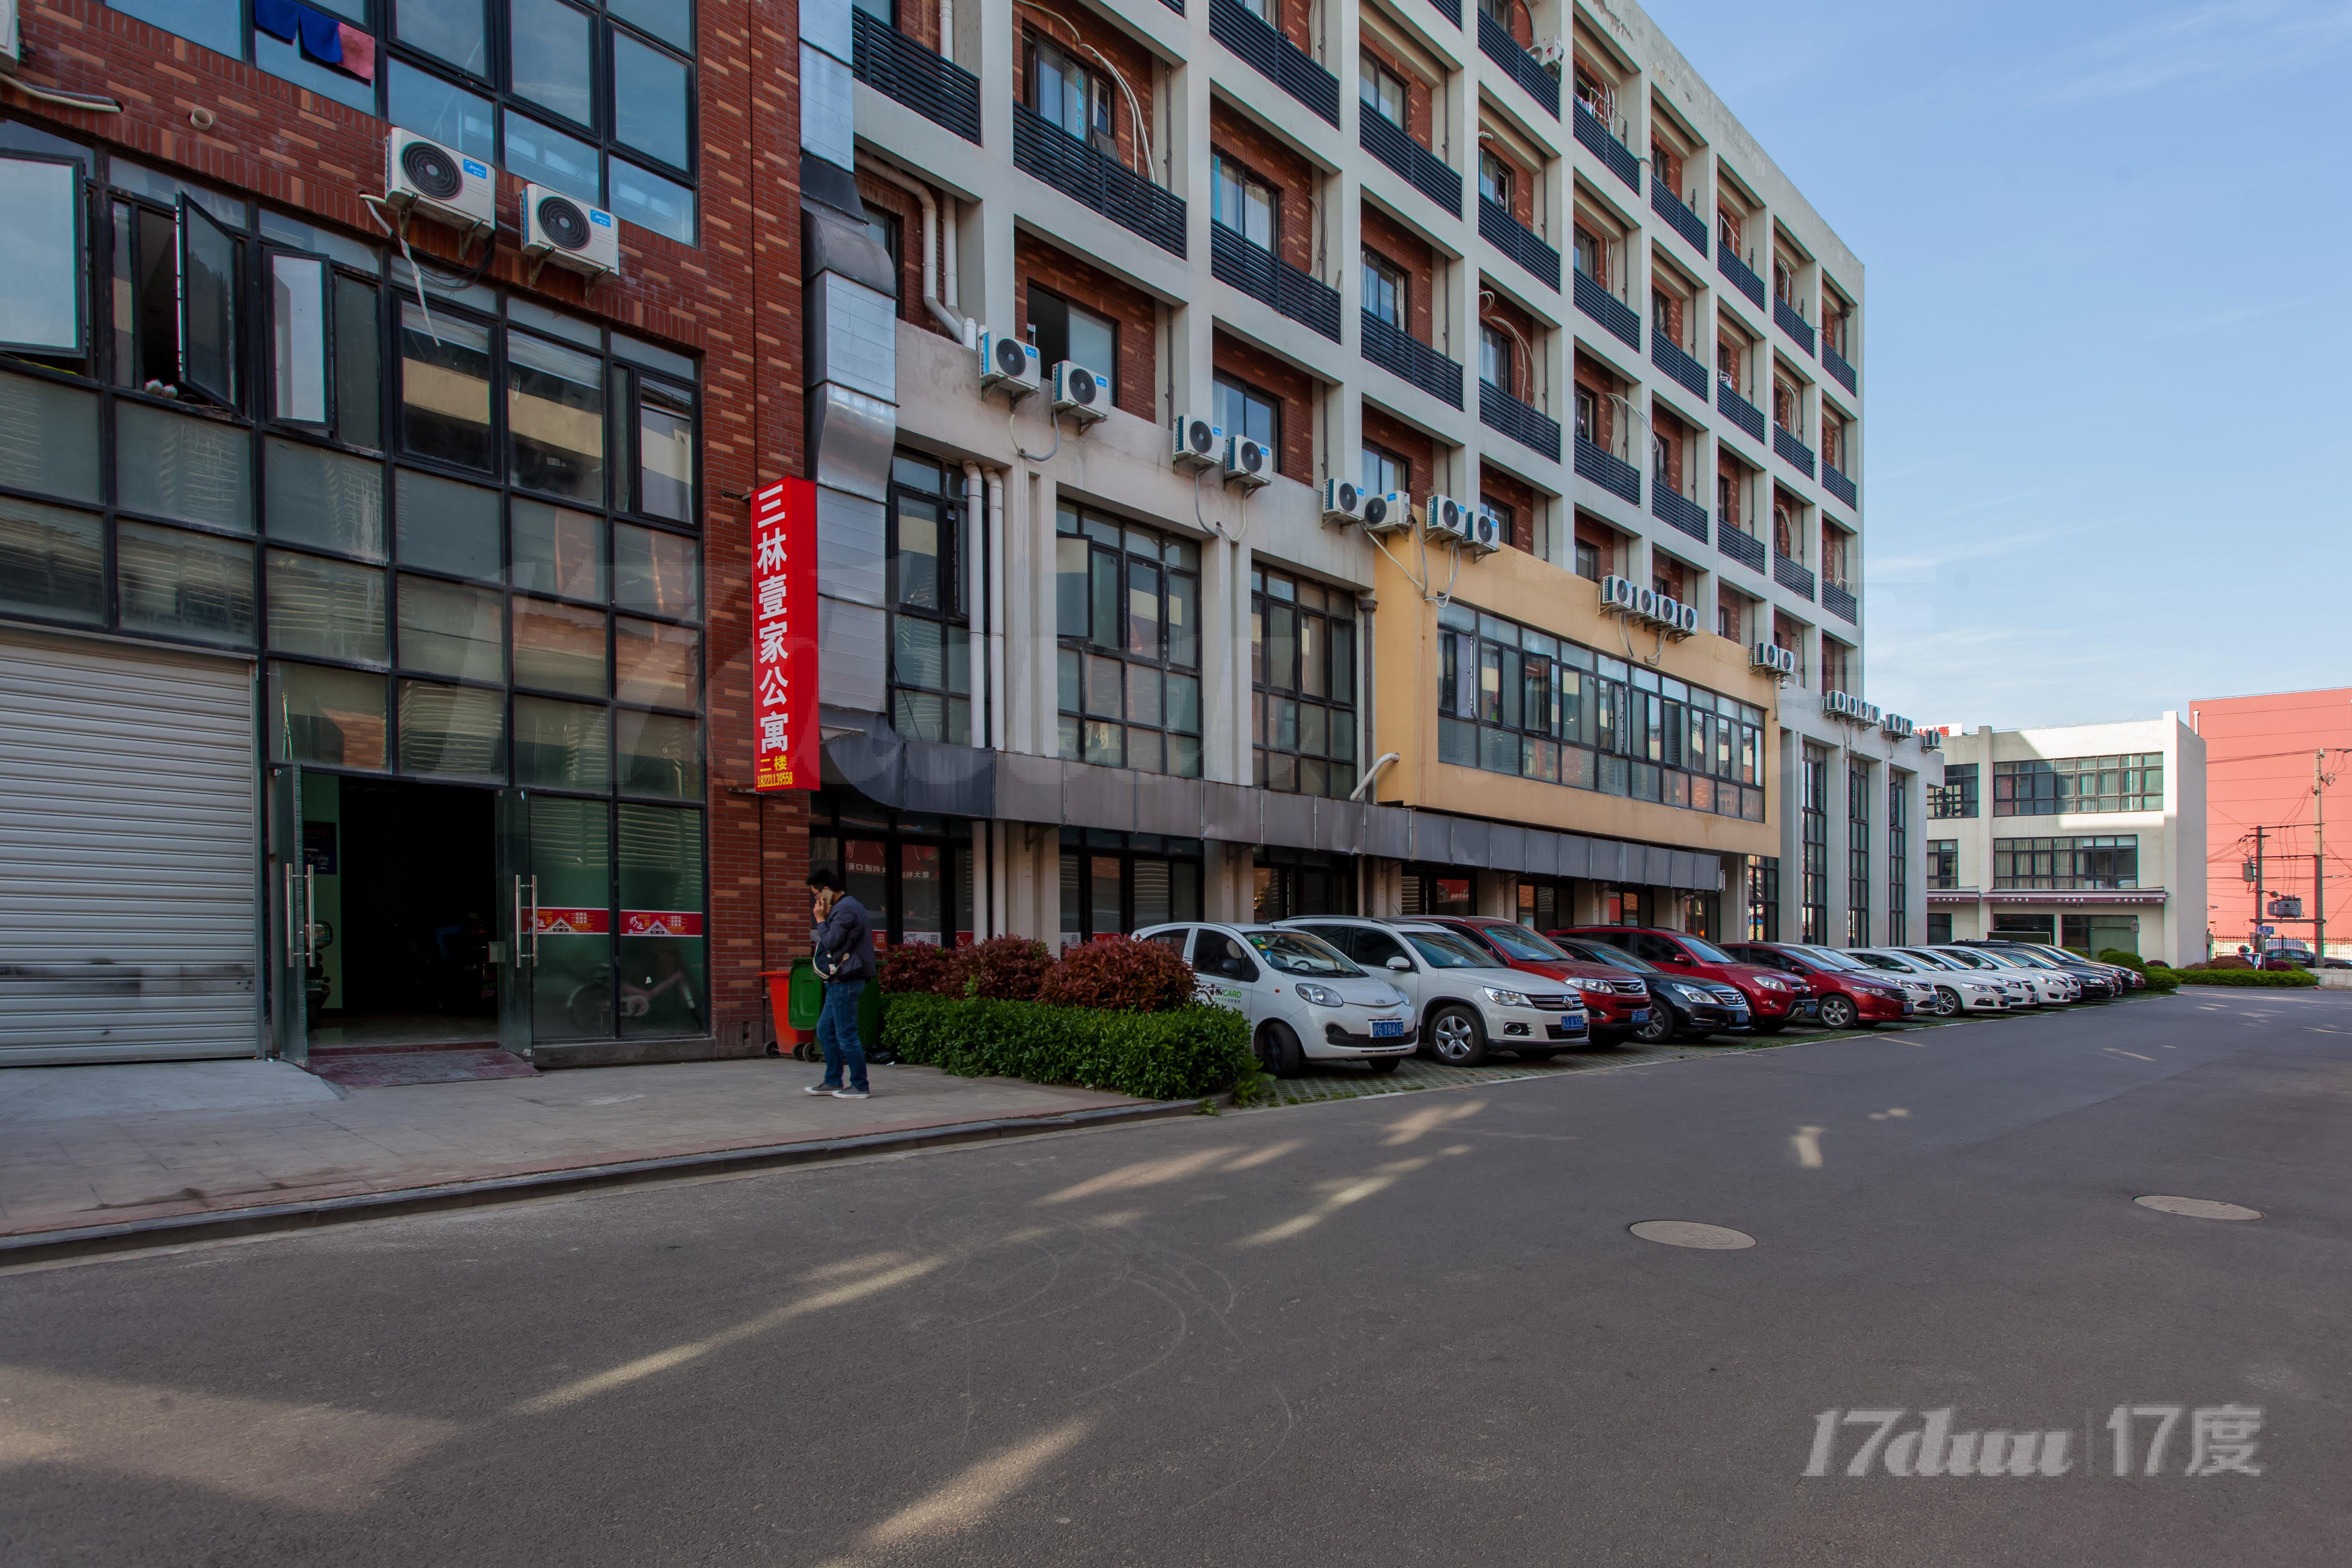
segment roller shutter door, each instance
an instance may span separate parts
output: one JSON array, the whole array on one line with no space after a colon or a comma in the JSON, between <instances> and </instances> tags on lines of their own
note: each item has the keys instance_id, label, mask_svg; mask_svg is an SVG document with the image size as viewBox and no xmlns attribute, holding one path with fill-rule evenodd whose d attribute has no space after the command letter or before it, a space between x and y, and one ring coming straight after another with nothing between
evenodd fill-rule
<instances>
[{"instance_id":1,"label":"roller shutter door","mask_svg":"<svg viewBox=\"0 0 2352 1568\"><path fill-rule=\"evenodd\" d=\"M167 648L0 629L0 1065L255 1056L260 1038L257 915L257 795L252 663Z\"/></svg>"}]
</instances>

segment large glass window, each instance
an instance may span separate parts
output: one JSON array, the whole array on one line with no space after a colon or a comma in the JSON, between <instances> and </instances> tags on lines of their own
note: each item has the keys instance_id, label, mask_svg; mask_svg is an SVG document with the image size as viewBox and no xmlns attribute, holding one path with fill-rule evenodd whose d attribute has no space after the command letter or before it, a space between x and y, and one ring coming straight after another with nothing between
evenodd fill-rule
<instances>
[{"instance_id":1,"label":"large glass window","mask_svg":"<svg viewBox=\"0 0 2352 1568\"><path fill-rule=\"evenodd\" d=\"M1357 784L1356 685L1359 652L1353 593L1277 573L1253 571L1251 641L1255 778L1258 785L1282 792L1346 799Z\"/></svg>"},{"instance_id":2,"label":"large glass window","mask_svg":"<svg viewBox=\"0 0 2352 1568\"><path fill-rule=\"evenodd\" d=\"M1752 821L1766 819L1764 714L1753 706L1454 601L1439 612L1439 761Z\"/></svg>"},{"instance_id":3,"label":"large glass window","mask_svg":"<svg viewBox=\"0 0 2352 1568\"><path fill-rule=\"evenodd\" d=\"M889 600L891 607L890 677L893 722L903 737L958 744L970 742L971 689L968 620L962 569L963 508L956 490L961 476L933 459L903 450L895 459L890 507Z\"/></svg>"},{"instance_id":4,"label":"large glass window","mask_svg":"<svg viewBox=\"0 0 2352 1568\"><path fill-rule=\"evenodd\" d=\"M1886 939L1891 944L1909 942L1907 862L1907 849L1910 823L1907 785L1911 777L1890 769L1887 796L1888 917Z\"/></svg>"},{"instance_id":5,"label":"large glass window","mask_svg":"<svg viewBox=\"0 0 2352 1568\"><path fill-rule=\"evenodd\" d=\"M1830 752L1807 742L1803 746L1800 770L1802 859L1800 907L1801 931L1799 941L1818 945L1828 942L1828 810Z\"/></svg>"},{"instance_id":6,"label":"large glass window","mask_svg":"<svg viewBox=\"0 0 2352 1568\"><path fill-rule=\"evenodd\" d=\"M1273 187L1224 153L1217 153L1213 159L1213 216L1215 221L1259 248L1271 251L1275 246L1276 200Z\"/></svg>"},{"instance_id":7,"label":"large glass window","mask_svg":"<svg viewBox=\"0 0 2352 1568\"><path fill-rule=\"evenodd\" d=\"M2136 889L2137 885L2137 835L1995 839L1994 844L1993 889L2012 890L2095 890Z\"/></svg>"},{"instance_id":8,"label":"large glass window","mask_svg":"<svg viewBox=\"0 0 2352 1568\"><path fill-rule=\"evenodd\" d=\"M1749 941L1776 942L1780 934L1780 858L1750 856L1743 858L1747 934Z\"/></svg>"},{"instance_id":9,"label":"large glass window","mask_svg":"<svg viewBox=\"0 0 2352 1568\"><path fill-rule=\"evenodd\" d=\"M1026 289L1031 345L1036 349L1042 364L1050 367L1065 361L1074 362L1095 373L1108 389L1116 391L1118 336L1116 323L1107 317L1076 305L1061 295L1033 282Z\"/></svg>"},{"instance_id":10,"label":"large glass window","mask_svg":"<svg viewBox=\"0 0 2352 1568\"><path fill-rule=\"evenodd\" d=\"M1058 511L1056 549L1057 677L1061 755L1073 760L1185 777L1201 777L1202 702L1198 546L1191 541L1066 507Z\"/></svg>"},{"instance_id":11,"label":"large glass window","mask_svg":"<svg viewBox=\"0 0 2352 1568\"><path fill-rule=\"evenodd\" d=\"M1360 100L1365 107L1397 127L1403 128L1406 124L1408 99L1406 85L1396 74L1387 69L1368 51L1360 58Z\"/></svg>"},{"instance_id":12,"label":"large glass window","mask_svg":"<svg viewBox=\"0 0 2352 1568\"><path fill-rule=\"evenodd\" d=\"M1928 789L1929 817L1936 820L1975 818L1979 814L1979 764L1946 765L1942 783Z\"/></svg>"},{"instance_id":13,"label":"large glass window","mask_svg":"<svg viewBox=\"0 0 2352 1568\"><path fill-rule=\"evenodd\" d=\"M1927 842L1926 877L1927 888L1931 889L1957 889L1959 886L1958 864L1958 847L1957 839L1931 839Z\"/></svg>"},{"instance_id":14,"label":"large glass window","mask_svg":"<svg viewBox=\"0 0 2352 1568\"><path fill-rule=\"evenodd\" d=\"M1259 442L1271 452L1280 453L1281 405L1277 396L1234 377L1220 373L1214 379L1215 421L1228 435L1241 434Z\"/></svg>"},{"instance_id":15,"label":"large glass window","mask_svg":"<svg viewBox=\"0 0 2352 1568\"><path fill-rule=\"evenodd\" d=\"M1872 894L1870 862L1871 821L1868 807L1874 784L1867 766L1850 763L1847 777L1849 888L1846 946L1869 945Z\"/></svg>"},{"instance_id":16,"label":"large glass window","mask_svg":"<svg viewBox=\"0 0 2352 1568\"><path fill-rule=\"evenodd\" d=\"M1410 287L1407 275L1391 261L1367 247L1362 251L1362 311L1401 332L1405 330L1410 308Z\"/></svg>"},{"instance_id":17,"label":"large glass window","mask_svg":"<svg viewBox=\"0 0 2352 1568\"><path fill-rule=\"evenodd\" d=\"M1061 830L1060 884L1060 946L1067 948L1108 935L1129 933L1156 924L1202 918L1202 850L1201 840L1102 830L1066 828Z\"/></svg>"},{"instance_id":18,"label":"large glass window","mask_svg":"<svg viewBox=\"0 0 2352 1568\"><path fill-rule=\"evenodd\" d=\"M1993 764L1993 816L2160 811L2164 804L2164 757L2161 752L1997 763ZM1948 784L1954 770L1947 769Z\"/></svg>"}]
</instances>

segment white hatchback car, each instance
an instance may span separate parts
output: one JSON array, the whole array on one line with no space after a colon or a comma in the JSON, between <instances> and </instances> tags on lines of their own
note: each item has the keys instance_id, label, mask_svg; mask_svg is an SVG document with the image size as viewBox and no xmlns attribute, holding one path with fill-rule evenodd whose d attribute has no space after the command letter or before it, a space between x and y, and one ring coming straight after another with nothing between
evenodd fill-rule
<instances>
[{"instance_id":1,"label":"white hatchback car","mask_svg":"<svg viewBox=\"0 0 2352 1568\"><path fill-rule=\"evenodd\" d=\"M1937 949L1905 947L1892 950L1932 969L1935 973L1958 974L1997 986L2003 992L2009 1011L2027 1011L2041 1005L2041 994L2032 981L2021 973L1974 964Z\"/></svg>"},{"instance_id":2,"label":"white hatchback car","mask_svg":"<svg viewBox=\"0 0 2352 1568\"><path fill-rule=\"evenodd\" d=\"M2011 962L1989 950L1938 945L1929 950L1937 955L1993 972L2006 978L2021 978L2032 987L2039 1005L2059 1005L2080 1001L2082 992L2079 981L2053 968Z\"/></svg>"},{"instance_id":3,"label":"white hatchback car","mask_svg":"<svg viewBox=\"0 0 2352 1568\"><path fill-rule=\"evenodd\" d=\"M1376 1073L1391 1071L1417 1047L1411 999L1386 977L1368 973L1339 952L1307 932L1263 924L1185 923L1147 927L1133 933L1139 940L1160 942L1192 963L1203 1000L1242 1011L1251 1026L1254 1048L1267 1071L1282 1077L1297 1076L1307 1059L1363 1061Z\"/></svg>"},{"instance_id":4,"label":"white hatchback car","mask_svg":"<svg viewBox=\"0 0 2352 1568\"><path fill-rule=\"evenodd\" d=\"M1893 975L1921 1009L1947 1018L1969 1012L2006 1011L2011 1003L2008 986L1991 977L1934 965L1916 954L1891 949L1863 948L1847 950L1848 956Z\"/></svg>"},{"instance_id":5,"label":"white hatchback car","mask_svg":"<svg viewBox=\"0 0 2352 1568\"><path fill-rule=\"evenodd\" d=\"M1513 1050L1522 1058L1548 1058L1562 1049L1590 1043L1590 1023L1580 991L1529 973L1499 966L1459 934L1432 923L1339 917L1301 917L1280 925L1311 933L1338 949L1368 971L1391 980L1412 996L1424 1046L1447 1066L1475 1066L1492 1049Z\"/></svg>"}]
</instances>

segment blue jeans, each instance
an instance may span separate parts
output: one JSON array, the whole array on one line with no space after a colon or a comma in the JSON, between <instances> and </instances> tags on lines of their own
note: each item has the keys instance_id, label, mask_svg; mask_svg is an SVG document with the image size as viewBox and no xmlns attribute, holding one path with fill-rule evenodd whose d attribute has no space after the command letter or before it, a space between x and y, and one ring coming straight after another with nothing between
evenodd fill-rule
<instances>
[{"instance_id":1,"label":"blue jeans","mask_svg":"<svg viewBox=\"0 0 2352 1568\"><path fill-rule=\"evenodd\" d=\"M824 1085L833 1088L841 1088L845 1063L849 1070L849 1087L863 1091L868 1089L866 1060L858 1026L858 1005L866 981L826 984L816 1031L823 1050L825 1066Z\"/></svg>"}]
</instances>

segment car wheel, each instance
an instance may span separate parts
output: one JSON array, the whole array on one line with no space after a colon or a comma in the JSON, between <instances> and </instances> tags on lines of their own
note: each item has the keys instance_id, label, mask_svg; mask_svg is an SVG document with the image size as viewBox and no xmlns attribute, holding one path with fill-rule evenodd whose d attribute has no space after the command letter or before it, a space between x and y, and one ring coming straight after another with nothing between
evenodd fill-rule
<instances>
[{"instance_id":1,"label":"car wheel","mask_svg":"<svg viewBox=\"0 0 2352 1568\"><path fill-rule=\"evenodd\" d=\"M1664 1005L1654 1002L1649 1008L1650 1019L1632 1031L1632 1038L1643 1046L1657 1046L1672 1042L1677 1030L1672 1014Z\"/></svg>"},{"instance_id":2,"label":"car wheel","mask_svg":"<svg viewBox=\"0 0 2352 1568\"><path fill-rule=\"evenodd\" d=\"M1937 1003L1936 1011L1938 1016L1950 1017L1959 1015L1963 1010L1963 1003L1956 990L1950 987L1939 987L1937 992Z\"/></svg>"},{"instance_id":3,"label":"car wheel","mask_svg":"<svg viewBox=\"0 0 2352 1568\"><path fill-rule=\"evenodd\" d=\"M1853 1027L1858 1020L1858 1008L1853 1000L1842 994L1830 994L1822 997L1820 1002L1819 1017L1823 1027L1833 1030L1843 1030Z\"/></svg>"},{"instance_id":4,"label":"car wheel","mask_svg":"<svg viewBox=\"0 0 2352 1568\"><path fill-rule=\"evenodd\" d=\"M1783 1031L1788 1026L1788 1019L1754 1019L1752 1026L1756 1033L1762 1035L1775 1035Z\"/></svg>"},{"instance_id":5,"label":"car wheel","mask_svg":"<svg viewBox=\"0 0 2352 1568\"><path fill-rule=\"evenodd\" d=\"M1303 1047L1294 1031L1279 1021L1270 1021L1261 1029L1257 1042L1257 1054L1265 1072L1278 1078L1295 1078L1300 1076L1305 1066Z\"/></svg>"},{"instance_id":6,"label":"car wheel","mask_svg":"<svg viewBox=\"0 0 2352 1568\"><path fill-rule=\"evenodd\" d=\"M1469 1009L1456 1005L1441 1006L1431 1017L1428 1026L1430 1045L1438 1060L1447 1066L1469 1067L1480 1064L1487 1055L1482 1023Z\"/></svg>"},{"instance_id":7,"label":"car wheel","mask_svg":"<svg viewBox=\"0 0 2352 1568\"><path fill-rule=\"evenodd\" d=\"M1375 1075L1384 1075L1395 1072L1400 1065L1402 1058L1394 1056L1370 1059L1366 1064L1370 1072Z\"/></svg>"}]
</instances>

